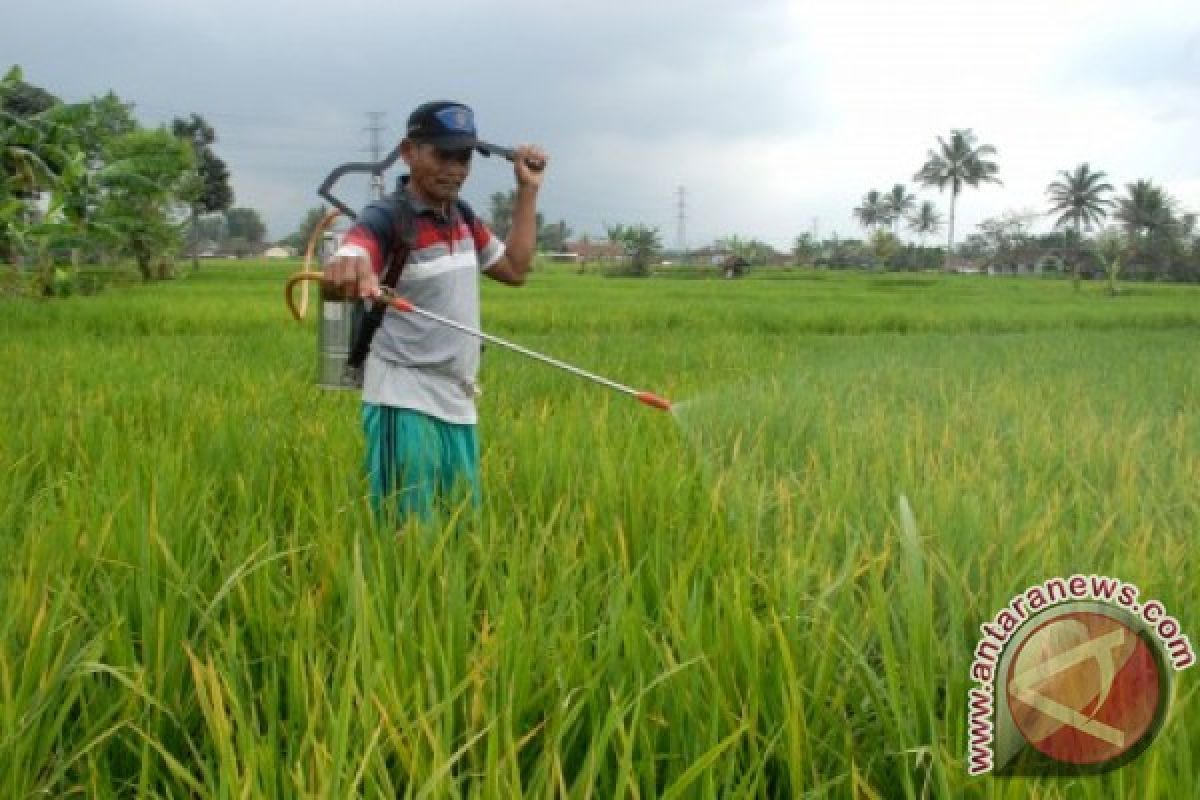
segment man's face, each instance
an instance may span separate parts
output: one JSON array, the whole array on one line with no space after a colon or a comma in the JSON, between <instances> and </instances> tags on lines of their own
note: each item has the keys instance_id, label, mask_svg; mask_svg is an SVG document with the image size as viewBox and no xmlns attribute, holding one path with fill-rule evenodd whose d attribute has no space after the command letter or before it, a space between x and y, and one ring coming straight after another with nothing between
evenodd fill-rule
<instances>
[{"instance_id":1,"label":"man's face","mask_svg":"<svg viewBox=\"0 0 1200 800\"><path fill-rule=\"evenodd\" d=\"M426 200L438 205L444 205L455 201L470 171L472 149L447 150L428 143L419 143L406 140L402 143L401 153L409 168L411 182L419 194Z\"/></svg>"}]
</instances>

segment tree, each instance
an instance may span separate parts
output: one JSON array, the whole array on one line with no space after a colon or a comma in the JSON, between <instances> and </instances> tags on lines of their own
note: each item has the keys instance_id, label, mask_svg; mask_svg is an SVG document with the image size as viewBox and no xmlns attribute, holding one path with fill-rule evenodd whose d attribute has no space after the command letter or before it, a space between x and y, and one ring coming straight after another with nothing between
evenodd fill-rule
<instances>
[{"instance_id":1,"label":"tree","mask_svg":"<svg viewBox=\"0 0 1200 800\"><path fill-rule=\"evenodd\" d=\"M539 224L537 239L538 248L544 252L562 253L566 250L567 242L573 232L563 219L556 223L544 224Z\"/></svg>"},{"instance_id":2,"label":"tree","mask_svg":"<svg viewBox=\"0 0 1200 800\"><path fill-rule=\"evenodd\" d=\"M908 192L906 186L902 184L895 184L892 189L883 199L883 212L887 222L891 223L893 236L898 236L898 222L905 217L915 204L915 195Z\"/></svg>"},{"instance_id":3,"label":"tree","mask_svg":"<svg viewBox=\"0 0 1200 800\"><path fill-rule=\"evenodd\" d=\"M715 244L719 248L729 251L732 255L745 261L747 265L752 264L765 264L778 255L772 246L754 238L744 238L735 234L717 240Z\"/></svg>"},{"instance_id":4,"label":"tree","mask_svg":"<svg viewBox=\"0 0 1200 800\"><path fill-rule=\"evenodd\" d=\"M1107 275L1108 283L1108 291L1111 296L1116 296L1119 292L1117 281L1121 270L1121 263L1125 247L1120 234L1117 230L1109 229L1100 233L1093 244L1097 258L1103 266Z\"/></svg>"},{"instance_id":5,"label":"tree","mask_svg":"<svg viewBox=\"0 0 1200 800\"><path fill-rule=\"evenodd\" d=\"M211 145L216 142L216 132L202 116L194 113L188 118L175 118L172 123L172 134L191 145L194 155L195 171L185 183L184 194L190 210L192 264L193 270L198 269L198 221L201 214L225 211L232 205L234 197L229 181L229 172L224 162L212 152Z\"/></svg>"},{"instance_id":6,"label":"tree","mask_svg":"<svg viewBox=\"0 0 1200 800\"><path fill-rule=\"evenodd\" d=\"M659 229L642 225L626 228L624 235L627 251L630 255L631 269L634 275L644 276L649 274L649 266L661 254L662 247Z\"/></svg>"},{"instance_id":7,"label":"tree","mask_svg":"<svg viewBox=\"0 0 1200 800\"><path fill-rule=\"evenodd\" d=\"M998 166L986 157L996 155L996 149L989 144L975 145L977 138L971 129L953 129L949 141L939 136L939 150L928 150L927 161L913 178L925 186L935 187L941 192L949 185L951 192L948 230L947 265L953 253L954 239L954 224L957 198L964 187L976 188L982 183L1002 183L997 177Z\"/></svg>"},{"instance_id":8,"label":"tree","mask_svg":"<svg viewBox=\"0 0 1200 800\"><path fill-rule=\"evenodd\" d=\"M1047 193L1051 202L1050 211L1059 215L1055 222L1056 227L1072 226L1074 233L1075 254L1072 260L1072 280L1076 290L1080 289L1080 260L1083 225L1098 226L1107 214L1107 210L1114 202L1103 195L1113 191L1113 187L1105 181L1105 172L1093 172L1085 161L1073 171L1061 170L1058 179L1047 186Z\"/></svg>"},{"instance_id":9,"label":"tree","mask_svg":"<svg viewBox=\"0 0 1200 800\"><path fill-rule=\"evenodd\" d=\"M932 201L923 201L916 211L908 219L909 229L919 236L923 248L926 237L931 234L935 234L940 231L944 224L943 220Z\"/></svg>"},{"instance_id":10,"label":"tree","mask_svg":"<svg viewBox=\"0 0 1200 800\"><path fill-rule=\"evenodd\" d=\"M114 238L115 232L95 215L104 189L95 178L107 160L106 147L113 138L136 131L137 125L130 112L112 92L86 102L64 104L45 91L24 83L19 68L12 68L0 82L0 187L0 257L19 260L28 245L34 245L45 274L53 274L46 251L70 248L72 265L78 266L82 247ZM39 200L45 214L34 212L34 201Z\"/></svg>"},{"instance_id":11,"label":"tree","mask_svg":"<svg viewBox=\"0 0 1200 800\"><path fill-rule=\"evenodd\" d=\"M123 102L114 92L110 91L104 95L91 100L86 106L87 112L79 122L79 143L86 154L90 169L98 169L105 160L105 145L115 138L138 130L139 126L132 112L132 106Z\"/></svg>"},{"instance_id":12,"label":"tree","mask_svg":"<svg viewBox=\"0 0 1200 800\"><path fill-rule=\"evenodd\" d=\"M19 268L29 223L31 201L40 190L53 184L56 179L54 172L44 156L45 131L36 114L24 115L8 109L21 107L21 103L9 98L20 93L24 84L20 68L12 67L0 81L0 256L11 260Z\"/></svg>"},{"instance_id":13,"label":"tree","mask_svg":"<svg viewBox=\"0 0 1200 800\"><path fill-rule=\"evenodd\" d=\"M84 103L60 106L48 113L73 131L73 157L64 165L59 178L59 189L63 198L63 214L73 230L72 264L78 266L83 248L103 243L119 242L119 235L97 214L104 190L95 177L107 162L107 144L116 138L136 131L140 128L132 113L132 106L125 104L114 92L110 91L104 95Z\"/></svg>"},{"instance_id":14,"label":"tree","mask_svg":"<svg viewBox=\"0 0 1200 800\"><path fill-rule=\"evenodd\" d=\"M306 211L296 232L285 238L282 242L296 248L300 251L304 251L314 231L328 212L328 208L323 204Z\"/></svg>"},{"instance_id":15,"label":"tree","mask_svg":"<svg viewBox=\"0 0 1200 800\"><path fill-rule=\"evenodd\" d=\"M795 264L799 266L813 263L819 252L819 247L810 233L802 233L795 238L793 244L791 253Z\"/></svg>"},{"instance_id":16,"label":"tree","mask_svg":"<svg viewBox=\"0 0 1200 800\"><path fill-rule=\"evenodd\" d=\"M42 269L40 276L44 288L50 285L54 274L51 250L71 249L73 263L78 264L78 255L87 227L89 160L82 147L93 116L91 103L64 104L45 91L24 82L19 68L13 67L0 82L0 252L18 264L31 244Z\"/></svg>"},{"instance_id":17,"label":"tree","mask_svg":"<svg viewBox=\"0 0 1200 800\"><path fill-rule=\"evenodd\" d=\"M191 149L164 129L135 131L115 138L106 145L106 164L97 174L97 182L104 191L97 213L120 238L126 248L134 257L144 280L170 277L172 267L169 255L178 244L179 230L170 218L178 207L180 186L194 165Z\"/></svg>"},{"instance_id":18,"label":"tree","mask_svg":"<svg viewBox=\"0 0 1200 800\"><path fill-rule=\"evenodd\" d=\"M507 192L496 192L491 195L489 202L490 211L489 216L490 226L495 235L502 240L506 240L511 230L513 209L515 204L515 189Z\"/></svg>"},{"instance_id":19,"label":"tree","mask_svg":"<svg viewBox=\"0 0 1200 800\"><path fill-rule=\"evenodd\" d=\"M4 88L0 96L0 111L19 117L30 117L41 113L60 103L59 98L42 88L25 82L22 71L19 66L13 65L4 77Z\"/></svg>"},{"instance_id":20,"label":"tree","mask_svg":"<svg viewBox=\"0 0 1200 800\"><path fill-rule=\"evenodd\" d=\"M867 231L872 231L884 224L886 217L886 207L882 194L876 190L870 190L864 196L861 205L853 210L854 217Z\"/></svg>"},{"instance_id":21,"label":"tree","mask_svg":"<svg viewBox=\"0 0 1200 800\"><path fill-rule=\"evenodd\" d=\"M249 208L232 208L226 214L227 230L231 245L238 257L242 257L258 250L264 241L266 233L266 227L257 211Z\"/></svg>"},{"instance_id":22,"label":"tree","mask_svg":"<svg viewBox=\"0 0 1200 800\"><path fill-rule=\"evenodd\" d=\"M982 238L982 254L988 257L992 266L1001 268L1011 267L1015 270L1021 265L1029 262L1033 248L1029 232L1038 214L1032 210L1008 210L1000 216L986 219L978 225Z\"/></svg>"},{"instance_id":23,"label":"tree","mask_svg":"<svg viewBox=\"0 0 1200 800\"><path fill-rule=\"evenodd\" d=\"M880 228L871 235L869 241L869 246L876 265L884 268L900 249L899 240L891 233Z\"/></svg>"},{"instance_id":24,"label":"tree","mask_svg":"<svg viewBox=\"0 0 1200 800\"><path fill-rule=\"evenodd\" d=\"M606 224L605 229L610 243L621 245L624 249L630 266L630 273L639 276L649 275L649 266L661 252L662 246L658 229L643 225L631 226L620 224L610 225Z\"/></svg>"},{"instance_id":25,"label":"tree","mask_svg":"<svg viewBox=\"0 0 1200 800\"><path fill-rule=\"evenodd\" d=\"M1180 222L1175 213L1175 201L1165 190L1148 180L1139 180L1126 186L1128 194L1118 199L1115 217L1120 221L1130 240L1132 253L1135 259L1145 258L1156 264L1162 273L1179 247Z\"/></svg>"},{"instance_id":26,"label":"tree","mask_svg":"<svg viewBox=\"0 0 1200 800\"><path fill-rule=\"evenodd\" d=\"M141 132L128 107L113 92L81 103L63 104L43 90L31 91L15 67L0 80L0 106L20 112L0 111L0 252L18 262L26 251L32 251L41 267L42 287L48 288L55 273L54 264L69 248L72 265L79 266L82 247L104 243L113 244L134 255L145 278L165 274L176 232L171 220L181 187L181 171L190 168L191 158L165 131Z\"/></svg>"}]
</instances>

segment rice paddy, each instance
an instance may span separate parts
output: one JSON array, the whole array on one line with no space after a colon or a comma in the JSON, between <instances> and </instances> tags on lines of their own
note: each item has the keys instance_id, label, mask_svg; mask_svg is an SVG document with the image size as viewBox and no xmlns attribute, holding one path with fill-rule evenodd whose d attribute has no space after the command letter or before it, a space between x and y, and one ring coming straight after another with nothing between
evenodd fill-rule
<instances>
[{"instance_id":1,"label":"rice paddy","mask_svg":"<svg viewBox=\"0 0 1200 800\"><path fill-rule=\"evenodd\" d=\"M1140 284L1117 298L1061 281L804 272L736 281L631 280L541 271L524 290L484 287L484 326L491 332L680 403L670 416L492 346L485 350L480 404L484 506L431 529L379 530L366 507L357 395L315 389L314 329L291 322L282 304L283 267L224 263L177 282L50 302L0 302L0 680L0 797L994 797L1174 797L1200 782L1200 721L1192 673L1180 674L1168 723L1150 751L1120 771L1092 778L978 779L966 775L968 671L981 624L1025 586L1072 573L1116 575L1161 600L1192 636L1200 635L1196 534L1200 533L1200 290Z\"/></svg>"}]
</instances>

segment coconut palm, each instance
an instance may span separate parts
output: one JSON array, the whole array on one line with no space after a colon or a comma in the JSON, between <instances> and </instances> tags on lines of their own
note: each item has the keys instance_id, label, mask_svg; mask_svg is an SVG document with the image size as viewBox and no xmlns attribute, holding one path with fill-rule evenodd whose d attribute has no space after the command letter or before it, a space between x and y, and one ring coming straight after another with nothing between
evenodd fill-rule
<instances>
[{"instance_id":1,"label":"coconut palm","mask_svg":"<svg viewBox=\"0 0 1200 800\"><path fill-rule=\"evenodd\" d=\"M1163 189L1145 179L1127 185L1127 196L1118 199L1118 207L1115 215L1131 237L1149 236L1170 226L1175 222L1173 211L1174 201Z\"/></svg>"},{"instance_id":2,"label":"coconut palm","mask_svg":"<svg viewBox=\"0 0 1200 800\"><path fill-rule=\"evenodd\" d=\"M913 178L925 186L936 187L940 192L949 186L951 190L948 231L947 264L953 251L954 237L954 225L957 199L964 186L976 188L982 183L1002 183L997 177L998 165L986 157L996 155L996 149L989 144L976 145L977 138L971 129L952 129L949 141L938 136L939 148L929 150L926 162Z\"/></svg>"},{"instance_id":3,"label":"coconut palm","mask_svg":"<svg viewBox=\"0 0 1200 800\"><path fill-rule=\"evenodd\" d=\"M1165 257L1172 241L1179 232L1179 222L1175 213L1175 201L1166 191L1147 180L1140 180L1127 185L1127 195L1118 199L1115 217L1120 221L1136 251L1140 254L1149 255L1153 252Z\"/></svg>"},{"instance_id":4,"label":"coconut palm","mask_svg":"<svg viewBox=\"0 0 1200 800\"><path fill-rule=\"evenodd\" d=\"M870 190L864 197L861 205L853 210L853 215L859 223L870 231L877 229L887 221L887 212L884 198L878 190Z\"/></svg>"},{"instance_id":5,"label":"coconut palm","mask_svg":"<svg viewBox=\"0 0 1200 800\"><path fill-rule=\"evenodd\" d=\"M893 236L898 236L898 222L905 217L915 204L915 195L909 193L905 185L901 184L895 184L889 193L883 198L886 220L891 224Z\"/></svg>"},{"instance_id":6,"label":"coconut palm","mask_svg":"<svg viewBox=\"0 0 1200 800\"><path fill-rule=\"evenodd\" d=\"M1056 227L1072 226L1075 234L1076 252L1072 267L1073 284L1078 291L1079 285L1079 247L1082 240L1082 225L1098 226L1108 214L1107 209L1113 205L1113 201L1103 195L1113 191L1113 187L1105 181L1105 172L1092 171L1087 163L1082 163L1072 171L1063 170L1059 172L1060 179L1048 185L1047 190L1051 203L1050 212L1060 214L1055 222Z\"/></svg>"},{"instance_id":7,"label":"coconut palm","mask_svg":"<svg viewBox=\"0 0 1200 800\"><path fill-rule=\"evenodd\" d=\"M909 230L920 236L921 246L924 247L925 237L931 234L935 234L941 230L944 224L944 220L932 201L923 201L919 208L907 218Z\"/></svg>"}]
</instances>

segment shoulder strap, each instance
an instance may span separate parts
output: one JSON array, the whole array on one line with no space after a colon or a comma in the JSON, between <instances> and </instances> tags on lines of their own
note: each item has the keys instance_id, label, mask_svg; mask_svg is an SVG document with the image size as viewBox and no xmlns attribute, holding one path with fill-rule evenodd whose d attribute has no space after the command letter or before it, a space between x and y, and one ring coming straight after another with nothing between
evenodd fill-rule
<instances>
[{"instance_id":1,"label":"shoulder strap","mask_svg":"<svg viewBox=\"0 0 1200 800\"><path fill-rule=\"evenodd\" d=\"M392 245L381 283L388 288L395 289L402 271L415 242L416 234L416 215L401 185L393 195ZM347 358L344 379L361 387L364 365L374 336L382 323L387 306L375 302L363 316L355 336L352 348Z\"/></svg>"},{"instance_id":2,"label":"shoulder strap","mask_svg":"<svg viewBox=\"0 0 1200 800\"><path fill-rule=\"evenodd\" d=\"M460 198L456 202L459 211L464 221L469 227L473 227L475 222L476 216L469 204L464 200Z\"/></svg>"},{"instance_id":3,"label":"shoulder strap","mask_svg":"<svg viewBox=\"0 0 1200 800\"><path fill-rule=\"evenodd\" d=\"M393 230L393 245L383 279L383 284L390 288L395 288L408 257L414 247L416 236L416 215L406 192L399 186L393 196L394 209L392 222Z\"/></svg>"},{"instance_id":4,"label":"shoulder strap","mask_svg":"<svg viewBox=\"0 0 1200 800\"><path fill-rule=\"evenodd\" d=\"M416 214L401 185L394 194L393 245L382 281L383 285L395 289L401 273L416 241ZM386 305L374 304L363 317L345 367L345 378L362 387L363 368L373 337L382 323L386 310ZM459 198L457 207L465 223L473 229L476 217L469 204Z\"/></svg>"}]
</instances>

